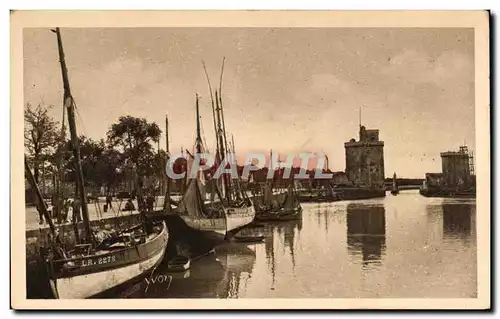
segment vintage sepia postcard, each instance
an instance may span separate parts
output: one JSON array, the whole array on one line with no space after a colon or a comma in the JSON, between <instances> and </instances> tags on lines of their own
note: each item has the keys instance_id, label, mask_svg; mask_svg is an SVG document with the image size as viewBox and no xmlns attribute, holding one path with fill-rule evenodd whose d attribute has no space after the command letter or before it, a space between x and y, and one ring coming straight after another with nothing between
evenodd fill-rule
<instances>
[{"instance_id":1,"label":"vintage sepia postcard","mask_svg":"<svg viewBox=\"0 0 500 319\"><path fill-rule=\"evenodd\" d=\"M11 281L11 307L17 309L490 309L490 165L489 12L483 11L99 11L11 11Z\"/></svg>"}]
</instances>

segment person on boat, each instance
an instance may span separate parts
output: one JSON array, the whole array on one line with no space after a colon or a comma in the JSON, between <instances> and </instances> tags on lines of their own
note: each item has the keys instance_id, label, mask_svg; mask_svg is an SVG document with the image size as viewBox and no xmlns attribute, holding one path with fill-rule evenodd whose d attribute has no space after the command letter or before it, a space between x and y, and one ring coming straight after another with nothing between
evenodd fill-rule
<instances>
[{"instance_id":1,"label":"person on boat","mask_svg":"<svg viewBox=\"0 0 500 319\"><path fill-rule=\"evenodd\" d=\"M41 210L39 204L40 206L39 201L37 205L36 204L36 209L39 215L39 225L43 225L45 222L44 217Z\"/></svg>"},{"instance_id":2,"label":"person on boat","mask_svg":"<svg viewBox=\"0 0 500 319\"><path fill-rule=\"evenodd\" d=\"M106 197L106 204L109 209L113 208L112 207L112 197L109 193Z\"/></svg>"},{"instance_id":3,"label":"person on boat","mask_svg":"<svg viewBox=\"0 0 500 319\"><path fill-rule=\"evenodd\" d=\"M129 198L126 203L124 209L124 211L131 211L135 210L135 208L131 198Z\"/></svg>"},{"instance_id":4,"label":"person on boat","mask_svg":"<svg viewBox=\"0 0 500 319\"><path fill-rule=\"evenodd\" d=\"M138 196L137 200L138 206L138 210L140 211L142 211L146 210L146 202L144 196Z\"/></svg>"},{"instance_id":5,"label":"person on boat","mask_svg":"<svg viewBox=\"0 0 500 319\"><path fill-rule=\"evenodd\" d=\"M70 199L66 199L62 201L64 202L63 203L61 213L61 223L66 223L68 220L69 209L71 205L71 203Z\"/></svg>"},{"instance_id":6,"label":"person on boat","mask_svg":"<svg viewBox=\"0 0 500 319\"><path fill-rule=\"evenodd\" d=\"M148 212L152 212L154 209L154 203L155 199L153 195L151 194L149 194L146 199L146 204L147 210Z\"/></svg>"},{"instance_id":7,"label":"person on boat","mask_svg":"<svg viewBox=\"0 0 500 319\"><path fill-rule=\"evenodd\" d=\"M81 210L81 204L79 199L77 198L75 198L72 204L73 212L73 223L78 223L82 221Z\"/></svg>"},{"instance_id":8,"label":"person on boat","mask_svg":"<svg viewBox=\"0 0 500 319\"><path fill-rule=\"evenodd\" d=\"M73 199L69 198L66 202L67 208L66 221L68 222L72 222L73 220Z\"/></svg>"}]
</instances>

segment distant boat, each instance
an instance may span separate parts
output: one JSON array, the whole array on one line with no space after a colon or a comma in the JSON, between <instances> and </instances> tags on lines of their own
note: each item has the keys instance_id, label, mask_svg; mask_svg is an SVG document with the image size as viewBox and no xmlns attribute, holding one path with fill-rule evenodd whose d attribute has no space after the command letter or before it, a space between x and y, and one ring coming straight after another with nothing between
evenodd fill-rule
<instances>
[{"instance_id":1,"label":"distant boat","mask_svg":"<svg viewBox=\"0 0 500 319\"><path fill-rule=\"evenodd\" d=\"M311 189L307 191L302 191L298 196L300 202L312 202L314 203L333 202L342 200L342 198L338 192L334 191L329 184L326 189Z\"/></svg>"},{"instance_id":2,"label":"distant boat","mask_svg":"<svg viewBox=\"0 0 500 319\"><path fill-rule=\"evenodd\" d=\"M290 183L284 201L281 206L278 210L272 210L264 212L258 215L256 219L259 221L274 221L297 220L302 219L302 208L295 188L293 184L294 183Z\"/></svg>"},{"instance_id":3,"label":"distant boat","mask_svg":"<svg viewBox=\"0 0 500 319\"><path fill-rule=\"evenodd\" d=\"M393 177L391 193L393 195L398 195L399 193L399 188L397 184L397 177L395 172L393 176Z\"/></svg>"},{"instance_id":4,"label":"distant boat","mask_svg":"<svg viewBox=\"0 0 500 319\"><path fill-rule=\"evenodd\" d=\"M422 196L429 197L452 198L476 198L476 190L474 189L463 190L443 189L435 188L421 187L419 191L419 192Z\"/></svg>"}]
</instances>

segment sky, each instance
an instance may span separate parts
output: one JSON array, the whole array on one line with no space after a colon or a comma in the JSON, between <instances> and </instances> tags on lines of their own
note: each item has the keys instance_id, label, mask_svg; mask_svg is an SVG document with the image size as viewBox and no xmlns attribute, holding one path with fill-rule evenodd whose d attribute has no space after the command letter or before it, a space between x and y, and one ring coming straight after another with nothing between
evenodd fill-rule
<instances>
[{"instance_id":1,"label":"sky","mask_svg":"<svg viewBox=\"0 0 500 319\"><path fill-rule=\"evenodd\" d=\"M474 29L451 28L147 28L63 28L61 31L72 92L77 105L78 132L94 139L105 138L107 130L122 115L130 115L156 122L163 131L166 113L169 118L169 140L172 153L193 146L196 126L195 93L199 93L203 132L209 149L215 146L210 95L202 63L205 62L213 87L218 86L222 60L225 56L222 90L226 129L234 138L239 159L247 153L277 153L284 154L308 152L328 154L330 170L342 172L345 168L345 142L358 137L359 113L361 107L361 123L369 129L379 129L384 146L385 173L390 177L394 171L401 177L423 178L426 172L441 172L440 152L456 149L465 142L471 150L475 148L474 105ZM24 28L24 103L54 105L51 114L60 122L62 115L62 82L55 34L44 28ZM161 148L166 143L162 135Z\"/></svg>"}]
</instances>

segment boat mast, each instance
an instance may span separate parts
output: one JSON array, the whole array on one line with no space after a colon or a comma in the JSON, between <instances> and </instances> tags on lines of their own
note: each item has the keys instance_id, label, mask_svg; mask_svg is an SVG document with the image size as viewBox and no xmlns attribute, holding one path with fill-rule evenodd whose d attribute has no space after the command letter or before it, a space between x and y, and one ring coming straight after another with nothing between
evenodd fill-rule
<instances>
[{"instance_id":1,"label":"boat mast","mask_svg":"<svg viewBox=\"0 0 500 319\"><path fill-rule=\"evenodd\" d=\"M66 109L63 104L62 111L62 122L60 136L60 141L57 157L56 159L57 175L54 174L54 178L55 182L54 184L56 197L57 197L57 204L55 209L57 209L58 219L62 211L63 207L60 205L64 197L64 184L63 186L64 176L63 162L64 154L66 149L65 132L65 113Z\"/></svg>"},{"instance_id":2,"label":"boat mast","mask_svg":"<svg viewBox=\"0 0 500 319\"><path fill-rule=\"evenodd\" d=\"M213 118L214 131L216 135L216 153L217 161L220 161L222 157L220 155L218 152L219 150L219 141L217 137L217 133L216 114L216 110L214 102L213 94L211 85L207 70L206 69L205 63L202 61L203 66L205 73L209 89L211 99L211 103Z\"/></svg>"},{"instance_id":3,"label":"boat mast","mask_svg":"<svg viewBox=\"0 0 500 319\"><path fill-rule=\"evenodd\" d=\"M84 185L83 174L81 164L79 141L76 128L75 117L74 100L71 94L70 86L68 76L68 71L66 65L61 36L59 27L57 27L54 32L56 33L57 37L59 56L62 74L64 93L64 106L67 110L69 128L71 137L73 154L75 158L75 165L77 177L77 186L79 191L79 195L81 203L83 221L85 229L86 239L91 242L92 238L92 234L90 226L89 215L87 204L87 198Z\"/></svg>"},{"instance_id":4,"label":"boat mast","mask_svg":"<svg viewBox=\"0 0 500 319\"><path fill-rule=\"evenodd\" d=\"M201 149L202 144L201 133L200 123L199 106L199 97L197 93L196 96L196 113L197 121L196 119L197 127L196 148L196 151L199 155L202 151L202 147Z\"/></svg>"},{"instance_id":5,"label":"boat mast","mask_svg":"<svg viewBox=\"0 0 500 319\"><path fill-rule=\"evenodd\" d=\"M222 83L224 67L225 57L223 57L222 62L220 78L219 86L218 103L222 124L222 129L221 134L222 132L223 141L226 152L229 151L229 150L225 125L224 112L222 104ZM232 178L233 177L229 176L225 179L227 190L227 194L229 201L232 195L231 193L232 185ZM216 100L217 98L217 91L216 93ZM225 159L225 154L223 154Z\"/></svg>"},{"instance_id":6,"label":"boat mast","mask_svg":"<svg viewBox=\"0 0 500 319\"><path fill-rule=\"evenodd\" d=\"M225 157L226 152L225 147L224 138L221 119L221 109L219 103L218 94L217 90L215 93L216 102L217 124L217 137L219 140L219 153L221 157L221 163L218 164L223 164ZM222 183L224 194L227 200L231 201L230 185L229 184L227 180L227 176L222 174L223 178L223 183Z\"/></svg>"},{"instance_id":7,"label":"boat mast","mask_svg":"<svg viewBox=\"0 0 500 319\"><path fill-rule=\"evenodd\" d=\"M239 191L239 196L241 196L241 198L246 198L246 194L243 190L241 178L238 171L238 167L237 163L235 147L234 136L235 135L231 134L231 142L232 152L232 156L234 156L234 162L236 166L237 176L237 182L236 182L238 190L237 188L238 193Z\"/></svg>"},{"instance_id":8,"label":"boat mast","mask_svg":"<svg viewBox=\"0 0 500 319\"><path fill-rule=\"evenodd\" d=\"M273 157L272 148L270 151L270 161L269 170L272 171L272 178L270 182L271 183L266 183L271 186L270 187L271 191L272 191L274 187L275 177L275 171L273 167ZM279 158L278 159L279 161Z\"/></svg>"},{"instance_id":9,"label":"boat mast","mask_svg":"<svg viewBox=\"0 0 500 319\"><path fill-rule=\"evenodd\" d=\"M165 186L164 203L164 207L163 207L165 212L170 212L171 207L170 204L170 182L171 182L169 177L167 173L164 171L166 178L165 182L166 182ZM166 151L165 165L164 169L165 171L166 170L166 166L168 163L170 157L169 148L169 142L168 119L168 115L165 115L165 129L166 145L165 143Z\"/></svg>"},{"instance_id":10,"label":"boat mast","mask_svg":"<svg viewBox=\"0 0 500 319\"><path fill-rule=\"evenodd\" d=\"M197 126L196 147L196 154L201 154L202 152L202 148L201 129L200 125L199 104L199 97L197 93L196 96L196 122ZM199 209L202 211L204 210L204 202L205 198L203 198L200 188L200 186L198 183L198 179L197 177L194 181L190 181L196 183L196 190L198 202ZM198 172L196 172L196 173L198 177Z\"/></svg>"},{"instance_id":11,"label":"boat mast","mask_svg":"<svg viewBox=\"0 0 500 319\"><path fill-rule=\"evenodd\" d=\"M227 139L225 124L224 113L222 103L222 82L224 67L225 57L223 57L221 71L219 87L219 104L221 115L222 125L222 129L224 140L224 144L226 151L228 150L228 146Z\"/></svg>"}]
</instances>

